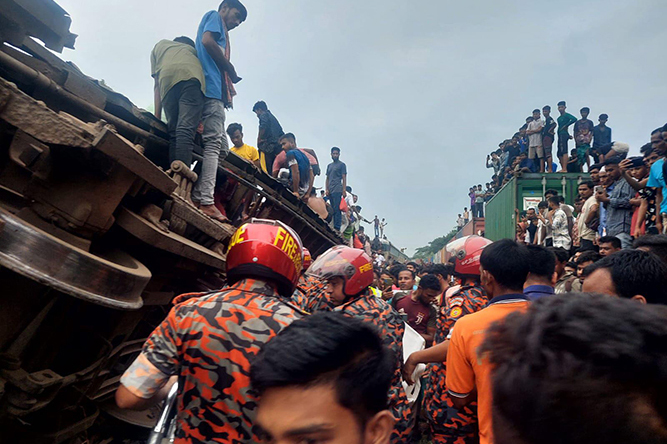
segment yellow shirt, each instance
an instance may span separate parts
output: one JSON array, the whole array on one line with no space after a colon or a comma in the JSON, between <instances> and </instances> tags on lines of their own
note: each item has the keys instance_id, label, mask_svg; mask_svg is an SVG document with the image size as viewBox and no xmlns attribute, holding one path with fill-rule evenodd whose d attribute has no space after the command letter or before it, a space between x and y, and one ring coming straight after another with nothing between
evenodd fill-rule
<instances>
[{"instance_id":1,"label":"yellow shirt","mask_svg":"<svg viewBox=\"0 0 667 444\"><path fill-rule=\"evenodd\" d=\"M238 156L251 162L255 162L255 161L259 160L259 153L257 148L245 144L239 148L232 146L230 150Z\"/></svg>"}]
</instances>

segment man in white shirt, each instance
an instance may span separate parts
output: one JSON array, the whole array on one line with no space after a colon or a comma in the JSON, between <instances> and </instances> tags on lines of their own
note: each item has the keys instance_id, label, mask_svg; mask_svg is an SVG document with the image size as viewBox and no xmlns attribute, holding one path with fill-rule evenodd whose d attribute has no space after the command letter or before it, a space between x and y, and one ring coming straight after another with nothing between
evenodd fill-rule
<instances>
[{"instance_id":1,"label":"man in white shirt","mask_svg":"<svg viewBox=\"0 0 667 444\"><path fill-rule=\"evenodd\" d=\"M533 121L529 122L526 133L529 139L529 143L528 158L534 162L538 162L540 167L540 172L545 172L545 155L542 142L542 131L546 122L541 117L541 113L539 109L535 109L533 112Z\"/></svg>"},{"instance_id":2,"label":"man in white shirt","mask_svg":"<svg viewBox=\"0 0 667 444\"><path fill-rule=\"evenodd\" d=\"M594 195L594 183L591 181L585 181L580 184L578 188L579 194L585 201L581 211L577 219L577 225L579 236L580 251L589 250L595 250L594 243L596 235L596 231L590 228L589 229L589 224L595 217L598 213L599 205Z\"/></svg>"},{"instance_id":3,"label":"man in white shirt","mask_svg":"<svg viewBox=\"0 0 667 444\"><path fill-rule=\"evenodd\" d=\"M349 186L347 186L345 192L346 190L346 194L344 198L350 211L353 212L353 208L355 205L354 196L352 193L352 188Z\"/></svg>"},{"instance_id":4,"label":"man in white shirt","mask_svg":"<svg viewBox=\"0 0 667 444\"><path fill-rule=\"evenodd\" d=\"M546 220L547 220L546 224L552 228L553 246L563 248L567 251L569 251L571 246L571 238L569 232L567 216L561 208L560 199L556 196L551 196L548 200L550 211Z\"/></svg>"},{"instance_id":5,"label":"man in white shirt","mask_svg":"<svg viewBox=\"0 0 667 444\"><path fill-rule=\"evenodd\" d=\"M375 260L374 261L376 266L380 267L380 269L383 265L385 261L385 260L384 256L380 253L379 253L375 256Z\"/></svg>"},{"instance_id":6,"label":"man in white shirt","mask_svg":"<svg viewBox=\"0 0 667 444\"><path fill-rule=\"evenodd\" d=\"M549 247L553 245L552 228L547 224L547 219L549 211L549 207L547 201L541 201L538 205L538 210L537 215L538 221L538 228L536 236L536 240L533 244L540 245Z\"/></svg>"}]
</instances>

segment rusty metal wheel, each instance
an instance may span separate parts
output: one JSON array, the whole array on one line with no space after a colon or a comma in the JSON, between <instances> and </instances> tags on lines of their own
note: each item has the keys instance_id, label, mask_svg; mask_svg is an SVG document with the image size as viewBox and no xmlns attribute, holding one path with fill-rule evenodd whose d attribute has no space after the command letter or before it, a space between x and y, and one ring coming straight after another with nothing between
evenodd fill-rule
<instances>
[{"instance_id":1,"label":"rusty metal wheel","mask_svg":"<svg viewBox=\"0 0 667 444\"><path fill-rule=\"evenodd\" d=\"M52 288L75 297L112 308L130 310L140 308L143 304L141 294L151 277L151 272L141 263L124 252L117 250L102 253L98 255L89 253L63 241L18 218L5 210L0 209L0 265Z\"/></svg>"}]
</instances>

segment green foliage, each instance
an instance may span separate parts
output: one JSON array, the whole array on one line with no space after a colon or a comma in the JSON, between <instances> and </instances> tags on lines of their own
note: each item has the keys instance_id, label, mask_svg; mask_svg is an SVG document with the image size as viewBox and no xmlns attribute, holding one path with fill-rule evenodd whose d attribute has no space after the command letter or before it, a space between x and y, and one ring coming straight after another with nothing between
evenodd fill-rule
<instances>
[{"instance_id":1,"label":"green foliage","mask_svg":"<svg viewBox=\"0 0 667 444\"><path fill-rule=\"evenodd\" d=\"M443 248L456 234L459 230L457 228L453 228L450 232L443 236L437 238L430 242L429 241L429 245L417 248L413 257L413 259L428 259Z\"/></svg>"}]
</instances>

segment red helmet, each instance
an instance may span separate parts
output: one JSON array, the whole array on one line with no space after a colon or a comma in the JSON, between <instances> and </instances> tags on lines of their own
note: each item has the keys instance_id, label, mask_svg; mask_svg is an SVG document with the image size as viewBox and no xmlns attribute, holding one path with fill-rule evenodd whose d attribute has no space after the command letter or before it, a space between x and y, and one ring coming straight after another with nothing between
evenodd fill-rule
<instances>
[{"instance_id":1,"label":"red helmet","mask_svg":"<svg viewBox=\"0 0 667 444\"><path fill-rule=\"evenodd\" d=\"M345 281L343 289L343 293L347 296L353 296L359 294L372 284L374 278L371 260L367 254L362 250L352 248L345 246L339 245L333 247L326 252L319 256L309 268L307 273L316 277L327 280L333 277L342 277Z\"/></svg>"},{"instance_id":2,"label":"red helmet","mask_svg":"<svg viewBox=\"0 0 667 444\"><path fill-rule=\"evenodd\" d=\"M304 247L303 250L303 265L302 269L304 272L311 266L312 262L312 257L308 249Z\"/></svg>"},{"instance_id":3,"label":"red helmet","mask_svg":"<svg viewBox=\"0 0 667 444\"><path fill-rule=\"evenodd\" d=\"M281 295L289 297L294 292L301 273L303 260L302 243L299 237L290 227L279 221L256 219L252 219L250 223L245 224L238 228L230 240L226 261L228 282L233 283L245 278L263 278L275 282Z\"/></svg>"},{"instance_id":4,"label":"red helmet","mask_svg":"<svg viewBox=\"0 0 667 444\"><path fill-rule=\"evenodd\" d=\"M455 260L455 272L461 275L473 275L480 276L480 259L481 253L484 248L492 243L492 241L477 235L470 235L455 240L446 245L447 250Z\"/></svg>"}]
</instances>

